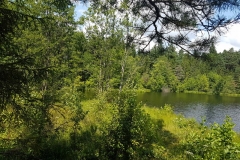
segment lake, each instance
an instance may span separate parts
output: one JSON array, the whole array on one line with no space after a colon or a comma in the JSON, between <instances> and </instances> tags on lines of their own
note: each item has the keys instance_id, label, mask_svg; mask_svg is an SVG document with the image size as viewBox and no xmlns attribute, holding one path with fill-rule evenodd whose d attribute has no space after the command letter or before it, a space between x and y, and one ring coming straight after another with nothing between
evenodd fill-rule
<instances>
[{"instance_id":1,"label":"lake","mask_svg":"<svg viewBox=\"0 0 240 160\"><path fill-rule=\"evenodd\" d=\"M215 95L194 94L188 93L163 93L149 92L147 93L140 93L138 96L138 101L141 101L149 106L161 107L165 105L165 104L169 104L173 106L173 109L175 113L183 115L188 118L195 118L199 122L201 122L203 116L206 120L207 126L215 122L221 124L222 124L226 116L231 116L232 120L235 125L234 130L240 133L240 97L219 96Z\"/></svg>"}]
</instances>

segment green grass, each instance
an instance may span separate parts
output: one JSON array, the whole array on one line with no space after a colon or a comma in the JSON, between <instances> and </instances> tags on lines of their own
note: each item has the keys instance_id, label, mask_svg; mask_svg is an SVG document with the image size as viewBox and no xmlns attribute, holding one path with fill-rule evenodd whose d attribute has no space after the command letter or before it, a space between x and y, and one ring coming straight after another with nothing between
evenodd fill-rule
<instances>
[{"instance_id":1,"label":"green grass","mask_svg":"<svg viewBox=\"0 0 240 160\"><path fill-rule=\"evenodd\" d=\"M217 95L211 92L208 92L194 91L185 91L182 93L186 93L199 94L213 95ZM240 94L232 93L220 93L221 96L225 96L236 97L240 97Z\"/></svg>"},{"instance_id":2,"label":"green grass","mask_svg":"<svg viewBox=\"0 0 240 160\"><path fill-rule=\"evenodd\" d=\"M155 144L156 146L156 152L160 154L164 157L168 159L178 159L182 156L182 152L179 148L179 142L186 138L187 135L191 132L198 132L199 124L193 119L185 119L182 115L178 115L174 113L171 106L167 105L161 108L150 107L143 105L142 109L145 113L149 114L151 118L155 124L162 122L163 127L158 134L160 146ZM81 123L82 129L87 130L90 126L94 125L98 127L99 133L104 126L111 123L112 115L114 114L115 110L112 105L108 103L103 99L95 99L82 102L83 110L89 112Z\"/></svg>"},{"instance_id":3,"label":"green grass","mask_svg":"<svg viewBox=\"0 0 240 160\"><path fill-rule=\"evenodd\" d=\"M189 132L189 131L194 129L196 131L198 128L199 124L193 119L187 119L181 115L178 115L174 113L171 106L169 105L165 105L165 106L161 108L157 108L145 106L143 106L143 110L144 110L149 114L152 119L157 120L163 120L164 124L164 129L174 134L179 138L184 138Z\"/></svg>"},{"instance_id":4,"label":"green grass","mask_svg":"<svg viewBox=\"0 0 240 160\"><path fill-rule=\"evenodd\" d=\"M150 116L153 124L157 129L155 133L158 138L158 142L152 144L154 147L154 154L159 154L159 156L165 159L170 159L174 160L181 159L186 159L186 155L181 148L183 142L187 141L187 136L195 134L200 135L201 129L201 125L193 119L188 119L181 115L175 114L172 109L172 106L166 105L160 108L145 106L147 105L142 105L141 109ZM112 123L113 116L118 114L117 106L113 105L110 100L109 96L98 96L97 99L86 100L81 103L83 111L86 112L85 117L79 123L80 128L79 133L82 143L86 150L81 151L84 152L90 148L93 148L88 152L96 151L101 142L95 143L96 140L100 141L102 140L97 138L101 136L104 130L106 131L108 125ZM50 111L53 116L52 120L55 128L64 124L62 127L63 130L59 132L59 137L62 147L63 151L58 151L65 154L65 150L68 150L67 146L64 147L65 143L69 145L68 142L70 139L70 133L72 133L74 124L73 123L72 118L74 115L70 107L58 108L50 110ZM235 133L234 142L240 143L240 135ZM59 146L57 139L56 144L52 144L54 148L54 146ZM7 136L3 132L0 137ZM96 129L96 132L90 130L92 129ZM52 153L58 150L53 149ZM92 136L91 138L88 136ZM89 140L89 138L93 140Z\"/></svg>"}]
</instances>

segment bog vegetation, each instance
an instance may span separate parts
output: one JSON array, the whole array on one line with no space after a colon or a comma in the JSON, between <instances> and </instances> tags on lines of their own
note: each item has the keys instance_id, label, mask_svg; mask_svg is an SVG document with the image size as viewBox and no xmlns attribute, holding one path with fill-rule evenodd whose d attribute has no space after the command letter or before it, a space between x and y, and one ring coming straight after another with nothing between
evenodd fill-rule
<instances>
[{"instance_id":1,"label":"bog vegetation","mask_svg":"<svg viewBox=\"0 0 240 160\"><path fill-rule=\"evenodd\" d=\"M103 11L104 4L91 5L78 22L74 20L74 6L69 2L64 0L60 1L49 0L37 1L28 0L22 1L14 1L2 0L0 4L0 122L0 159L102 159L207 159L230 159L235 160L240 158L239 135L232 130L234 125L228 116L222 125L214 124L207 128L204 123L198 124L195 120L187 119L180 115L175 115L169 105L158 108L149 107L136 102L136 91L143 91L148 90L160 92L202 92L210 94L240 94L240 52L232 49L217 53L214 43L209 41L210 49L189 51L177 48L173 44L177 42L169 39L170 44L163 42L160 38L150 50L144 51L140 49L141 45L137 44L132 38L138 37L139 31L132 27L134 20L127 11L120 20L117 16L113 6ZM85 92L94 92L95 96L91 99L84 98ZM179 23L175 21L178 26L187 26L192 27L197 24ZM148 0L155 7L157 2ZM192 7L198 4L192 3ZM186 17L185 21L192 17ZM123 5L123 10L127 7Z\"/></svg>"}]
</instances>

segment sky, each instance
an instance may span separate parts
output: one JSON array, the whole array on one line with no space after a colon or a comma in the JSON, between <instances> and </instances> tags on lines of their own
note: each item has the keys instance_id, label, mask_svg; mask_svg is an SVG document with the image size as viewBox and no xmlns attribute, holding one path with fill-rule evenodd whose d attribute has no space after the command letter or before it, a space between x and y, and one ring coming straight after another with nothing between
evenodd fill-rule
<instances>
[{"instance_id":1,"label":"sky","mask_svg":"<svg viewBox=\"0 0 240 160\"><path fill-rule=\"evenodd\" d=\"M224 34L219 37L216 44L215 44L217 51L218 52L222 52L224 50L229 50L231 48L235 48L233 49L237 51L240 50L240 24L234 24L230 26L229 25L228 31ZM76 5L75 12L75 19L78 19L83 13L83 12L87 10L88 6L87 4L80 3Z\"/></svg>"},{"instance_id":2,"label":"sky","mask_svg":"<svg viewBox=\"0 0 240 160\"><path fill-rule=\"evenodd\" d=\"M76 4L75 13L75 18L78 19L83 13L84 12L87 10L88 6L88 4L82 3L80 2Z\"/></svg>"},{"instance_id":3,"label":"sky","mask_svg":"<svg viewBox=\"0 0 240 160\"><path fill-rule=\"evenodd\" d=\"M231 26L230 26L227 32L219 38L217 45L216 43L216 48L218 52L222 52L225 48L225 50L229 50L230 48L234 48L234 50L240 50L240 24L235 24Z\"/></svg>"}]
</instances>

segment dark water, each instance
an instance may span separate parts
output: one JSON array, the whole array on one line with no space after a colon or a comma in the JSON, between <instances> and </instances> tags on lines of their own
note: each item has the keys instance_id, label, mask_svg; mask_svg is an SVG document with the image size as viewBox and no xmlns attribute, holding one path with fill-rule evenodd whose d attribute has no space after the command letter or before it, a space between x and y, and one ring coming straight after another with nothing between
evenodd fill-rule
<instances>
[{"instance_id":1,"label":"dark water","mask_svg":"<svg viewBox=\"0 0 240 160\"><path fill-rule=\"evenodd\" d=\"M190 118L195 118L199 122L201 122L203 116L206 120L206 124L211 124L215 122L221 124L222 124L226 116L231 116L232 120L235 125L234 130L240 133L240 97L236 97L222 96L211 95L180 93L159 93L151 92L149 93L142 93L138 95L138 101L141 101L146 104L150 106L154 106L159 107L166 105L164 104L169 104L173 106L174 113L185 115L183 116Z\"/></svg>"}]
</instances>

